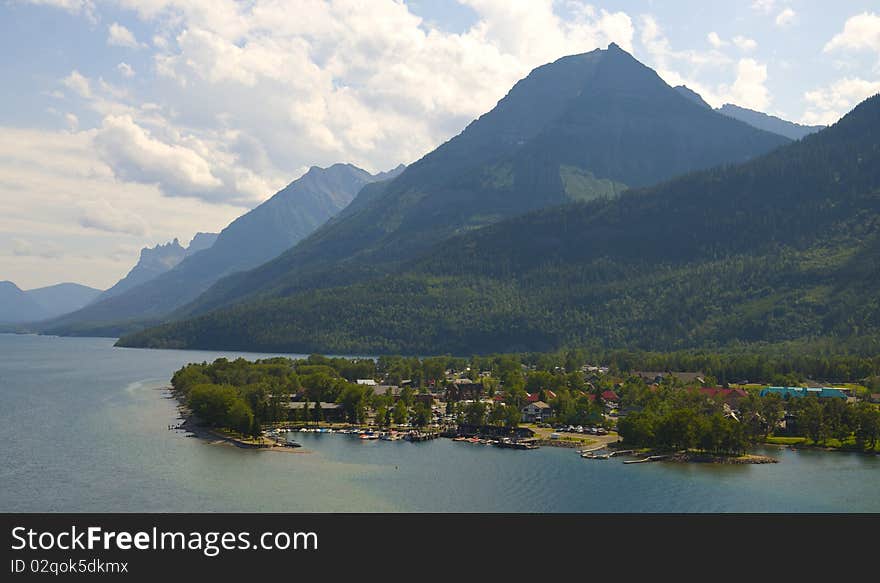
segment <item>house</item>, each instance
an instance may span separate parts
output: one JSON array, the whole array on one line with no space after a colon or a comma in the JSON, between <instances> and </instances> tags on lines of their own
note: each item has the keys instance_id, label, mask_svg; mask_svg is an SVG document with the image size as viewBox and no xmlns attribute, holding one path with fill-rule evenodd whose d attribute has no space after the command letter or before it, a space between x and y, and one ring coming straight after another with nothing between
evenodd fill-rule
<instances>
[{"instance_id":1,"label":"house","mask_svg":"<svg viewBox=\"0 0 880 583\"><path fill-rule=\"evenodd\" d=\"M768 395L774 394L778 395L784 399L791 398L797 398L810 395L814 395L820 398L838 398L847 399L847 395L845 391L837 388L825 387L766 387L760 391L760 396L764 397Z\"/></svg>"},{"instance_id":2,"label":"house","mask_svg":"<svg viewBox=\"0 0 880 583\"><path fill-rule=\"evenodd\" d=\"M700 393L701 393L712 399L719 398L726 404L732 408L737 406L741 399L747 398L748 394L744 389L737 388L709 387L699 388Z\"/></svg>"},{"instance_id":3,"label":"house","mask_svg":"<svg viewBox=\"0 0 880 583\"><path fill-rule=\"evenodd\" d=\"M869 398L870 403L880 403L880 393L872 393Z\"/></svg>"},{"instance_id":4,"label":"house","mask_svg":"<svg viewBox=\"0 0 880 583\"><path fill-rule=\"evenodd\" d=\"M606 390L601 393L601 398L607 403L615 404L619 403L619 397L616 392L610 390Z\"/></svg>"},{"instance_id":5,"label":"house","mask_svg":"<svg viewBox=\"0 0 880 583\"><path fill-rule=\"evenodd\" d=\"M373 388L373 394L376 396L383 396L388 395L392 397L396 401L400 396L401 388L395 385L374 385Z\"/></svg>"},{"instance_id":6,"label":"house","mask_svg":"<svg viewBox=\"0 0 880 583\"><path fill-rule=\"evenodd\" d=\"M525 405L521 410L523 421L528 423L533 422L540 422L550 418L553 413L551 406L541 400Z\"/></svg>"},{"instance_id":7,"label":"house","mask_svg":"<svg viewBox=\"0 0 880 583\"><path fill-rule=\"evenodd\" d=\"M703 383L705 378L706 374L702 372L673 372L651 371L633 371L632 374L641 378L648 383L661 383L663 379L668 377L676 379L686 384Z\"/></svg>"},{"instance_id":8,"label":"house","mask_svg":"<svg viewBox=\"0 0 880 583\"><path fill-rule=\"evenodd\" d=\"M413 403L423 403L431 407L434 405L435 398L433 394L429 393L418 393L413 395Z\"/></svg>"},{"instance_id":9,"label":"house","mask_svg":"<svg viewBox=\"0 0 880 583\"><path fill-rule=\"evenodd\" d=\"M480 383L476 383L467 379L457 379L447 387L445 396L447 401L478 400L483 391L483 385Z\"/></svg>"},{"instance_id":10,"label":"house","mask_svg":"<svg viewBox=\"0 0 880 583\"><path fill-rule=\"evenodd\" d=\"M535 393L526 393L526 402L532 403L541 400L540 391ZM558 396L554 391L541 389L544 393L546 399L554 399Z\"/></svg>"},{"instance_id":11,"label":"house","mask_svg":"<svg viewBox=\"0 0 880 583\"><path fill-rule=\"evenodd\" d=\"M329 422L340 422L344 421L344 411L341 405L337 403L323 402L320 402L320 414L321 420ZM306 402L302 401L288 402L289 416L290 419L302 420L302 412L306 407ZM317 402L308 402L308 408L309 420L315 420Z\"/></svg>"},{"instance_id":12,"label":"house","mask_svg":"<svg viewBox=\"0 0 880 583\"><path fill-rule=\"evenodd\" d=\"M375 386L377 384L375 380L371 379L356 379L356 383L359 385Z\"/></svg>"}]
</instances>

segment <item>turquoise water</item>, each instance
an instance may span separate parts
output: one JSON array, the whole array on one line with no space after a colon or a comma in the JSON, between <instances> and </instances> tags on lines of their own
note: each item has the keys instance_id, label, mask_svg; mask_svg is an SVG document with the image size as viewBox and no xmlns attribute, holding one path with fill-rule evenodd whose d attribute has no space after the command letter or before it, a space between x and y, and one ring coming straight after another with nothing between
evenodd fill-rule
<instances>
[{"instance_id":1,"label":"turquoise water","mask_svg":"<svg viewBox=\"0 0 880 583\"><path fill-rule=\"evenodd\" d=\"M343 511L524 512L880 512L880 457L841 453L768 451L782 463L750 466L651 464L624 465L618 461L583 460L571 450L547 447L532 451L517 451L438 440L423 443L362 441L344 435L294 434L307 453L258 452L211 444L166 429L178 421L175 405L160 388L166 385L173 371L189 361L212 360L220 356L254 358L268 355L225 352L155 351L113 348L113 340L0 335L0 511L178 512L203 511L332 512Z\"/></svg>"}]
</instances>

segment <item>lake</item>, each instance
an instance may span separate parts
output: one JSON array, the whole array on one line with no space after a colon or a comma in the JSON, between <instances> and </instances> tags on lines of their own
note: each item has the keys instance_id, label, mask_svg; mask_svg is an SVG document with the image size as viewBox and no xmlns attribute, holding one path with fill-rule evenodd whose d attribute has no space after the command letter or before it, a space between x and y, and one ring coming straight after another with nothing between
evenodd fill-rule
<instances>
[{"instance_id":1,"label":"lake","mask_svg":"<svg viewBox=\"0 0 880 583\"><path fill-rule=\"evenodd\" d=\"M178 422L175 403L163 390L174 371L186 363L242 356L249 359L271 356L266 354L201 351L167 351L114 348L112 339L0 335L0 512L258 512L880 512L880 457L846 453L768 450L781 464L728 466L653 463L626 465L614 460L583 460L571 449L546 447L531 451L510 450L440 439L422 443L367 441L336 434L294 434L307 453L255 451L210 444L166 428Z\"/></svg>"}]
</instances>

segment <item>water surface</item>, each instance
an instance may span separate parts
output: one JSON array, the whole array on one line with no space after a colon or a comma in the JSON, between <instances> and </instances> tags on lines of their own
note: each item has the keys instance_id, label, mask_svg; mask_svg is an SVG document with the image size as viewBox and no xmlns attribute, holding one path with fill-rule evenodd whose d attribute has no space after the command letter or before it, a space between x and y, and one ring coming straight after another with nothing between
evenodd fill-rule
<instances>
[{"instance_id":1,"label":"water surface","mask_svg":"<svg viewBox=\"0 0 880 583\"><path fill-rule=\"evenodd\" d=\"M653 464L624 465L618 461L583 460L570 449L544 447L533 451L518 451L439 440L421 443L362 441L342 434L294 434L309 453L260 452L209 444L166 428L178 421L175 403L161 390L175 370L187 362L243 356L252 359L271 355L233 352L161 351L115 348L111 339L0 335L0 511L176 512L203 511L332 512L422 511L502 512L880 512L880 457L845 453L768 451L782 463L744 466Z\"/></svg>"}]
</instances>

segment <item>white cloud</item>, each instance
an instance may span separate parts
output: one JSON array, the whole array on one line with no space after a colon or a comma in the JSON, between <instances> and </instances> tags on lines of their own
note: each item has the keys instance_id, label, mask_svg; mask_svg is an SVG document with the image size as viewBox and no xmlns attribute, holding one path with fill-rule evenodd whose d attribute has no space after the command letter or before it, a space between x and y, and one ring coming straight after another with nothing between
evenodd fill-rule
<instances>
[{"instance_id":1,"label":"white cloud","mask_svg":"<svg viewBox=\"0 0 880 583\"><path fill-rule=\"evenodd\" d=\"M75 281L103 288L110 286L130 269L141 247L163 243L176 237L188 241L196 231L217 231L247 209L241 207L204 202L193 198L166 198L156 186L121 181L97 154L93 143L95 130L56 132L0 127L0 272L26 289L66 281ZM120 248L131 249L128 255L112 251Z\"/></svg>"},{"instance_id":2,"label":"white cloud","mask_svg":"<svg viewBox=\"0 0 880 583\"><path fill-rule=\"evenodd\" d=\"M846 22L843 31L834 36L824 47L824 52L829 52L840 49L861 50L869 50L880 53L880 15L866 12L849 18Z\"/></svg>"},{"instance_id":3,"label":"white cloud","mask_svg":"<svg viewBox=\"0 0 880 583\"><path fill-rule=\"evenodd\" d=\"M775 24L780 27L784 27L788 26L793 23L796 17L796 12L788 6L776 15Z\"/></svg>"},{"instance_id":4,"label":"white cloud","mask_svg":"<svg viewBox=\"0 0 880 583\"><path fill-rule=\"evenodd\" d=\"M870 81L859 78L845 78L837 81L828 86L809 91L804 94L804 99L808 105L805 113L802 119L802 123L828 125L836 122L846 113L865 99L880 92L880 81Z\"/></svg>"},{"instance_id":5,"label":"white cloud","mask_svg":"<svg viewBox=\"0 0 880 583\"><path fill-rule=\"evenodd\" d=\"M766 65L749 58L739 60L737 67L737 78L729 90L730 97L735 104L752 109L763 110L770 104L771 99L765 83L768 77Z\"/></svg>"},{"instance_id":6,"label":"white cloud","mask_svg":"<svg viewBox=\"0 0 880 583\"><path fill-rule=\"evenodd\" d=\"M757 47L757 42L753 39L739 35L733 38L732 41L738 48L744 51L749 52L755 50Z\"/></svg>"},{"instance_id":7,"label":"white cloud","mask_svg":"<svg viewBox=\"0 0 880 583\"><path fill-rule=\"evenodd\" d=\"M721 47L727 45L727 42L723 41L717 33L713 31L708 33L707 38L708 42L716 49Z\"/></svg>"},{"instance_id":8,"label":"white cloud","mask_svg":"<svg viewBox=\"0 0 880 583\"><path fill-rule=\"evenodd\" d=\"M70 74L61 81L63 85L70 89L83 98L90 98L92 93L89 79L81 74L77 70L73 70Z\"/></svg>"},{"instance_id":9,"label":"white cloud","mask_svg":"<svg viewBox=\"0 0 880 583\"><path fill-rule=\"evenodd\" d=\"M51 242L42 241L37 247L31 241L14 236L11 240L11 247L12 255L16 257L33 257L47 259L54 259L62 257L64 253L61 247Z\"/></svg>"},{"instance_id":10,"label":"white cloud","mask_svg":"<svg viewBox=\"0 0 880 583\"><path fill-rule=\"evenodd\" d=\"M22 3L43 6L48 6L64 10L73 14L83 14L92 22L98 22L95 13L95 6L93 0L17 0Z\"/></svg>"},{"instance_id":11,"label":"white cloud","mask_svg":"<svg viewBox=\"0 0 880 583\"><path fill-rule=\"evenodd\" d=\"M65 121L67 122L68 126L71 131L75 131L79 125L79 121L78 117L74 114L69 112L65 114Z\"/></svg>"},{"instance_id":12,"label":"white cloud","mask_svg":"<svg viewBox=\"0 0 880 583\"><path fill-rule=\"evenodd\" d=\"M649 63L668 84L673 86L684 85L700 94L705 101L715 108L730 100L729 89L723 85L710 85L699 81L702 72L708 69L715 71L727 69L736 62L724 53L714 48L708 51L682 50L675 50L664 33L660 25L652 15L641 15L640 20L640 40L650 58L642 59Z\"/></svg>"},{"instance_id":13,"label":"white cloud","mask_svg":"<svg viewBox=\"0 0 880 583\"><path fill-rule=\"evenodd\" d=\"M751 5L751 8L756 11L766 14L771 13L774 9L776 4L775 0L754 0Z\"/></svg>"},{"instance_id":14,"label":"white cloud","mask_svg":"<svg viewBox=\"0 0 880 583\"><path fill-rule=\"evenodd\" d=\"M214 190L223 184L212 172L210 163L196 151L185 146L166 143L151 136L149 131L135 123L131 116L107 116L95 136L95 144L104 159L108 161L121 178L141 182L159 184L165 192L171 195L195 194Z\"/></svg>"},{"instance_id":15,"label":"white cloud","mask_svg":"<svg viewBox=\"0 0 880 583\"><path fill-rule=\"evenodd\" d=\"M133 68L128 64L124 62L120 62L117 66L117 69L123 77L130 78L134 76L135 72Z\"/></svg>"},{"instance_id":16,"label":"white cloud","mask_svg":"<svg viewBox=\"0 0 880 583\"><path fill-rule=\"evenodd\" d=\"M137 48L140 46L134 35L129 29L115 22L109 26L108 33L107 44L114 46L118 46L132 48Z\"/></svg>"},{"instance_id":17,"label":"white cloud","mask_svg":"<svg viewBox=\"0 0 880 583\"><path fill-rule=\"evenodd\" d=\"M81 214L78 218L78 224L85 228L95 229L100 231L144 237L148 234L148 226L142 218L124 209L120 209L106 200L100 199L80 203Z\"/></svg>"},{"instance_id":18,"label":"white cloud","mask_svg":"<svg viewBox=\"0 0 880 583\"><path fill-rule=\"evenodd\" d=\"M183 194L218 200L263 200L309 165L349 161L374 172L414 160L458 132L472 119L489 110L515 82L535 67L565 55L589 51L613 41L632 51L634 27L628 15L573 2L568 8L572 16L562 19L555 13L553 0L462 0L478 14L475 26L459 34L436 30L409 11L405 4L389 0L368 2L311 0L295 3L297 18L290 18L291 3L259 0L250 3L159 0L147 2L120 1L155 30L153 62L158 78L154 88L162 94L163 111L144 112L134 96L96 95L90 106L103 117L131 118L133 124L151 133L150 140L192 151L204 162L198 176L216 178L222 185L195 179L175 166L145 171L140 156L112 156L110 147L100 151L129 180L155 180L168 195Z\"/></svg>"}]
</instances>

